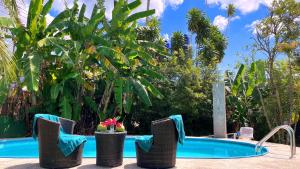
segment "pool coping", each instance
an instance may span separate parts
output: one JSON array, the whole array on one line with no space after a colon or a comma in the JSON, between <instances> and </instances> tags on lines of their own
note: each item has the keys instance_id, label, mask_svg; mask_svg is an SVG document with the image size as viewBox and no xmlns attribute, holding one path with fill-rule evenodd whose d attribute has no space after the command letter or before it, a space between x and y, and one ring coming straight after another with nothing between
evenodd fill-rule
<instances>
[{"instance_id":1,"label":"pool coping","mask_svg":"<svg viewBox=\"0 0 300 169\"><path fill-rule=\"evenodd\" d=\"M300 165L300 154L296 154L292 159L289 159L290 153L290 149L289 145L266 142L264 145L269 149L269 153L263 156L253 157L249 158L229 159L184 159L176 158L176 166L172 169L237 169L294 169L298 169ZM0 158L0 169L41 169L39 165L39 158ZM83 158L81 165L71 169L108 169L96 166L96 158ZM111 169L140 169L137 165L136 158L123 158L123 165ZM245 142L256 144L258 141L245 140L240 140L238 141ZM300 152L300 148L297 146L297 152ZM234 139L229 141L235 141Z\"/></svg>"},{"instance_id":2,"label":"pool coping","mask_svg":"<svg viewBox=\"0 0 300 169\"><path fill-rule=\"evenodd\" d=\"M242 140L238 140L222 138L201 137L200 137L188 136L185 138L188 140L196 140L200 139L203 140L208 141L212 140L216 142L225 142L231 144L238 144L251 147L255 147L255 144L248 142L243 142ZM264 146L262 146L261 151L264 150L264 152L256 155L239 156L231 157L179 157L181 156L175 158L182 159L234 159L249 158L253 158L261 156L263 156L269 153L269 150ZM16 142L24 140L32 140L32 137L24 137L22 138L18 138L4 139L0 139L0 143L7 142L5 141L12 142L16 141ZM0 157L1 158L11 158L22 159L39 158L37 157L19 157L8 156L4 157ZM128 135L125 137L132 139L133 139L140 136L141 135ZM88 138L86 139L91 139L95 137L92 135L86 136ZM94 157L82 157L85 158L96 158ZM123 157L126 158L137 158L135 157Z\"/></svg>"}]
</instances>

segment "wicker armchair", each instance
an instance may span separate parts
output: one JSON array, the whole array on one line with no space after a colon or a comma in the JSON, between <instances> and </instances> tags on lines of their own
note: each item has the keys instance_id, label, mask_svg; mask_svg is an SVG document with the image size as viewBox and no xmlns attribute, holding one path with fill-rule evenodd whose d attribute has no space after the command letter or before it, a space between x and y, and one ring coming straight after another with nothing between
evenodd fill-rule
<instances>
[{"instance_id":1,"label":"wicker armchair","mask_svg":"<svg viewBox=\"0 0 300 169\"><path fill-rule=\"evenodd\" d=\"M137 142L135 143L136 147L136 150L137 164L139 167L148 168L170 168L175 166L176 160L176 154L178 135L174 122L170 119L166 118L167 119L156 120L158 121L152 121L151 130L152 130L153 138L153 144L149 152L146 152L142 150L139 146Z\"/></svg>"},{"instance_id":2,"label":"wicker armchair","mask_svg":"<svg viewBox=\"0 0 300 169\"><path fill-rule=\"evenodd\" d=\"M54 122L40 118L39 118L37 122L38 128L37 127L38 132L39 150L39 158L40 166L44 168L68 168L80 165L82 161L82 154L83 144L82 144L73 152L68 156L66 158L64 155L58 147L57 144L58 143L59 129L60 125L61 125L64 130L64 132L69 134L73 134L73 130L75 125L74 121L62 118L60 118L60 124L55 122Z\"/></svg>"}]
</instances>

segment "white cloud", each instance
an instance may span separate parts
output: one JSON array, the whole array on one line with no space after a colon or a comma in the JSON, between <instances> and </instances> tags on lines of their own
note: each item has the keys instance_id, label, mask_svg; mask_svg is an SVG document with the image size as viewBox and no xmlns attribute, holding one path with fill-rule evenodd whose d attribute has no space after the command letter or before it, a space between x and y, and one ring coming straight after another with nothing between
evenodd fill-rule
<instances>
[{"instance_id":1,"label":"white cloud","mask_svg":"<svg viewBox=\"0 0 300 169\"><path fill-rule=\"evenodd\" d=\"M260 20L255 20L250 24L246 25L245 27L249 29L249 31L251 31L253 35L257 34L257 26L260 22Z\"/></svg>"},{"instance_id":2,"label":"white cloud","mask_svg":"<svg viewBox=\"0 0 300 169\"><path fill-rule=\"evenodd\" d=\"M236 16L229 18L229 21L232 21L240 19L240 16Z\"/></svg>"},{"instance_id":3,"label":"white cloud","mask_svg":"<svg viewBox=\"0 0 300 169\"><path fill-rule=\"evenodd\" d=\"M221 31L224 31L226 28L228 24L228 18L224 17L220 15L219 15L215 17L213 23L213 25L217 26Z\"/></svg>"},{"instance_id":4,"label":"white cloud","mask_svg":"<svg viewBox=\"0 0 300 169\"><path fill-rule=\"evenodd\" d=\"M166 1L171 7L176 8L184 2L184 0L168 0Z\"/></svg>"},{"instance_id":5,"label":"white cloud","mask_svg":"<svg viewBox=\"0 0 300 169\"><path fill-rule=\"evenodd\" d=\"M166 34L163 35L163 39L166 41L169 41L170 40L169 36L170 35L166 33Z\"/></svg>"},{"instance_id":6,"label":"white cloud","mask_svg":"<svg viewBox=\"0 0 300 169\"><path fill-rule=\"evenodd\" d=\"M231 18L227 18L223 16L219 15L218 15L214 18L213 23L213 25L217 26L219 29L219 30L224 31L227 27L229 23L229 20L230 22L241 18L239 16L235 16Z\"/></svg>"},{"instance_id":7,"label":"white cloud","mask_svg":"<svg viewBox=\"0 0 300 169\"><path fill-rule=\"evenodd\" d=\"M238 10L243 14L245 14L253 12L259 9L260 5L268 6L268 7L272 5L273 0L207 0L207 3L211 5L219 5L222 9L226 9L228 5L229 4L233 4L236 8ZM296 0L299 1L300 1L300 0Z\"/></svg>"}]
</instances>

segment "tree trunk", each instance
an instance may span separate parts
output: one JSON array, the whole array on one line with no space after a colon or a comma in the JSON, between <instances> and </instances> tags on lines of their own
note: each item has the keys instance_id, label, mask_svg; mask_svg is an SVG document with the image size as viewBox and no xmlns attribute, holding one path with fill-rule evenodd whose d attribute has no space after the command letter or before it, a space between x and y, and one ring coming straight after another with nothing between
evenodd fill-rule
<instances>
[{"instance_id":1,"label":"tree trunk","mask_svg":"<svg viewBox=\"0 0 300 169\"><path fill-rule=\"evenodd\" d=\"M264 102L261 92L259 88L257 88L259 95L261 104L263 109L263 113L266 119L267 123L268 126L270 131L272 130L272 125L267 113Z\"/></svg>"},{"instance_id":2,"label":"tree trunk","mask_svg":"<svg viewBox=\"0 0 300 169\"><path fill-rule=\"evenodd\" d=\"M274 64L275 56L274 54L270 54L269 57L269 71L270 81L271 91L272 95L275 94L276 104L277 102L278 114L278 118L276 126L281 125L282 125L283 121L283 116L282 114L283 112L281 104L280 96L277 85L275 84L273 76L274 76ZM278 142L281 142L283 137L282 133L280 132L278 132Z\"/></svg>"},{"instance_id":3,"label":"tree trunk","mask_svg":"<svg viewBox=\"0 0 300 169\"><path fill-rule=\"evenodd\" d=\"M288 60L289 76L289 84L288 97L289 113L289 125L293 124L292 123L293 105L294 105L293 102L293 90L294 92L293 87L293 76L292 67L291 58L291 54L289 51L288 56Z\"/></svg>"}]
</instances>

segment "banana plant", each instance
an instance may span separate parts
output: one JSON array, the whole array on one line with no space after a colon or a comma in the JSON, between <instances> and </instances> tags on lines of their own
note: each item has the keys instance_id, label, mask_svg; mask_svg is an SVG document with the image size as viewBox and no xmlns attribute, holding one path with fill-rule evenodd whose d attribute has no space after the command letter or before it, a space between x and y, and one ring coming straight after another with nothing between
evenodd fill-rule
<instances>
[{"instance_id":1,"label":"banana plant","mask_svg":"<svg viewBox=\"0 0 300 169\"><path fill-rule=\"evenodd\" d=\"M233 122L237 122L238 126L242 126L246 124L249 120L250 113L256 109L256 104L263 104L262 98L260 87L265 81L265 73L264 62L258 61L252 62L250 68L248 68L243 64L241 64L235 77L233 81L231 72L226 72L225 80L226 88L228 93L227 98L229 112L233 112L231 115ZM257 102L258 99L262 102ZM262 110L264 112L266 111Z\"/></svg>"},{"instance_id":2,"label":"banana plant","mask_svg":"<svg viewBox=\"0 0 300 169\"><path fill-rule=\"evenodd\" d=\"M38 46L46 48L54 48L56 55L60 55L60 57L56 57L60 62L66 64L58 70L65 72L66 67L71 68L73 72L78 72L79 76L76 79L77 86L93 86L95 83L90 80L104 80L106 85L97 112L101 118L107 111L109 104L116 103L119 113L125 112L129 113L135 95L147 105L151 106L151 103L148 92L152 93L156 97L162 98L162 94L149 82L153 79L163 79L163 77L155 71L157 63L152 54L153 53L163 55L167 54L164 47L148 41L138 40L136 29L138 20L154 14L154 10L150 10L131 14L134 9L141 5L141 1L137 0L130 3L124 0L120 0L115 3L112 13L112 18L109 22L104 16L105 10L101 4L95 5L90 18L85 17L85 11L86 7L84 3L80 9L76 1L71 9L67 9L59 14L44 31L50 33L54 30L70 38L70 40L62 39L59 37L46 37L38 42ZM75 108L69 105L74 105L70 99L65 99L64 92L66 92L56 85L62 86L66 81L61 79L51 88L53 99L57 98L61 99L60 108L63 116L72 117L72 111ZM86 72L94 72L92 78L86 78ZM94 109L95 101L90 106ZM87 101L93 99L83 99Z\"/></svg>"},{"instance_id":3,"label":"banana plant","mask_svg":"<svg viewBox=\"0 0 300 169\"><path fill-rule=\"evenodd\" d=\"M48 0L44 6L44 0L31 0L30 3L27 18L27 22L25 26L19 24L11 30L12 34L12 37L16 47L15 56L20 74L19 76L24 76L25 80L23 85L31 92L38 92L39 88L41 65L43 63L45 55L45 49L39 47L38 44L39 41L48 35L44 32L47 26L46 21L46 14L50 11L53 1L54 0Z\"/></svg>"},{"instance_id":4,"label":"banana plant","mask_svg":"<svg viewBox=\"0 0 300 169\"><path fill-rule=\"evenodd\" d=\"M109 105L117 104L117 110L120 114L130 112L131 107L136 96L149 107L151 104L149 92L159 98L163 98L162 94L150 83L154 79L164 79L157 71L156 62L154 55L167 55L165 47L156 43L138 39L138 34L136 30L138 20L143 19L154 14L155 10L149 10L135 13L131 13L141 4L141 0L136 0L129 3L125 0L120 0L115 2L111 21L105 18L105 9L99 0L94 7L91 16L87 17L85 13L86 5L84 4L80 7L75 0L72 8L68 8L57 15L51 23L47 25L46 20L46 16L50 9L54 0L50 0L44 3L44 0L31 0L30 2L26 24L16 24L10 29L12 38L16 49L14 53L18 69L18 76L24 76L23 89L26 89L31 93L33 105L42 105L46 113L59 114L64 117L78 120L80 117L80 110L83 105L92 100L88 105L91 110L95 111L96 103L94 99L94 92L97 81L105 81L105 85L101 100L98 104L97 112L101 118L106 113ZM4 18L2 23L7 23ZM38 99L39 104L35 103Z\"/></svg>"},{"instance_id":5,"label":"banana plant","mask_svg":"<svg viewBox=\"0 0 300 169\"><path fill-rule=\"evenodd\" d=\"M162 94L150 83L150 80L155 79L163 79L163 77L155 71L157 62L152 55L153 52L162 55L167 55L165 47L145 40L138 40L138 35L136 31L138 20L145 18L154 14L155 10L150 10L139 12L132 14L132 11L142 4L140 0L136 0L130 3L124 0L119 0L114 4L114 8L112 12L112 19L108 22L105 18L102 23L103 27L104 36L107 43L96 45L96 55L98 55L99 60L103 65L104 70L106 70L107 84L111 86L107 88L107 91L114 92L115 101L116 101L119 113L126 112L124 113L129 113L133 102L133 96L136 95L145 105L150 106L152 105L148 92L159 98L163 98ZM104 102L110 99L110 95L107 95L107 99L104 96L102 104L104 108L103 111L105 113L108 102Z\"/></svg>"}]
</instances>

